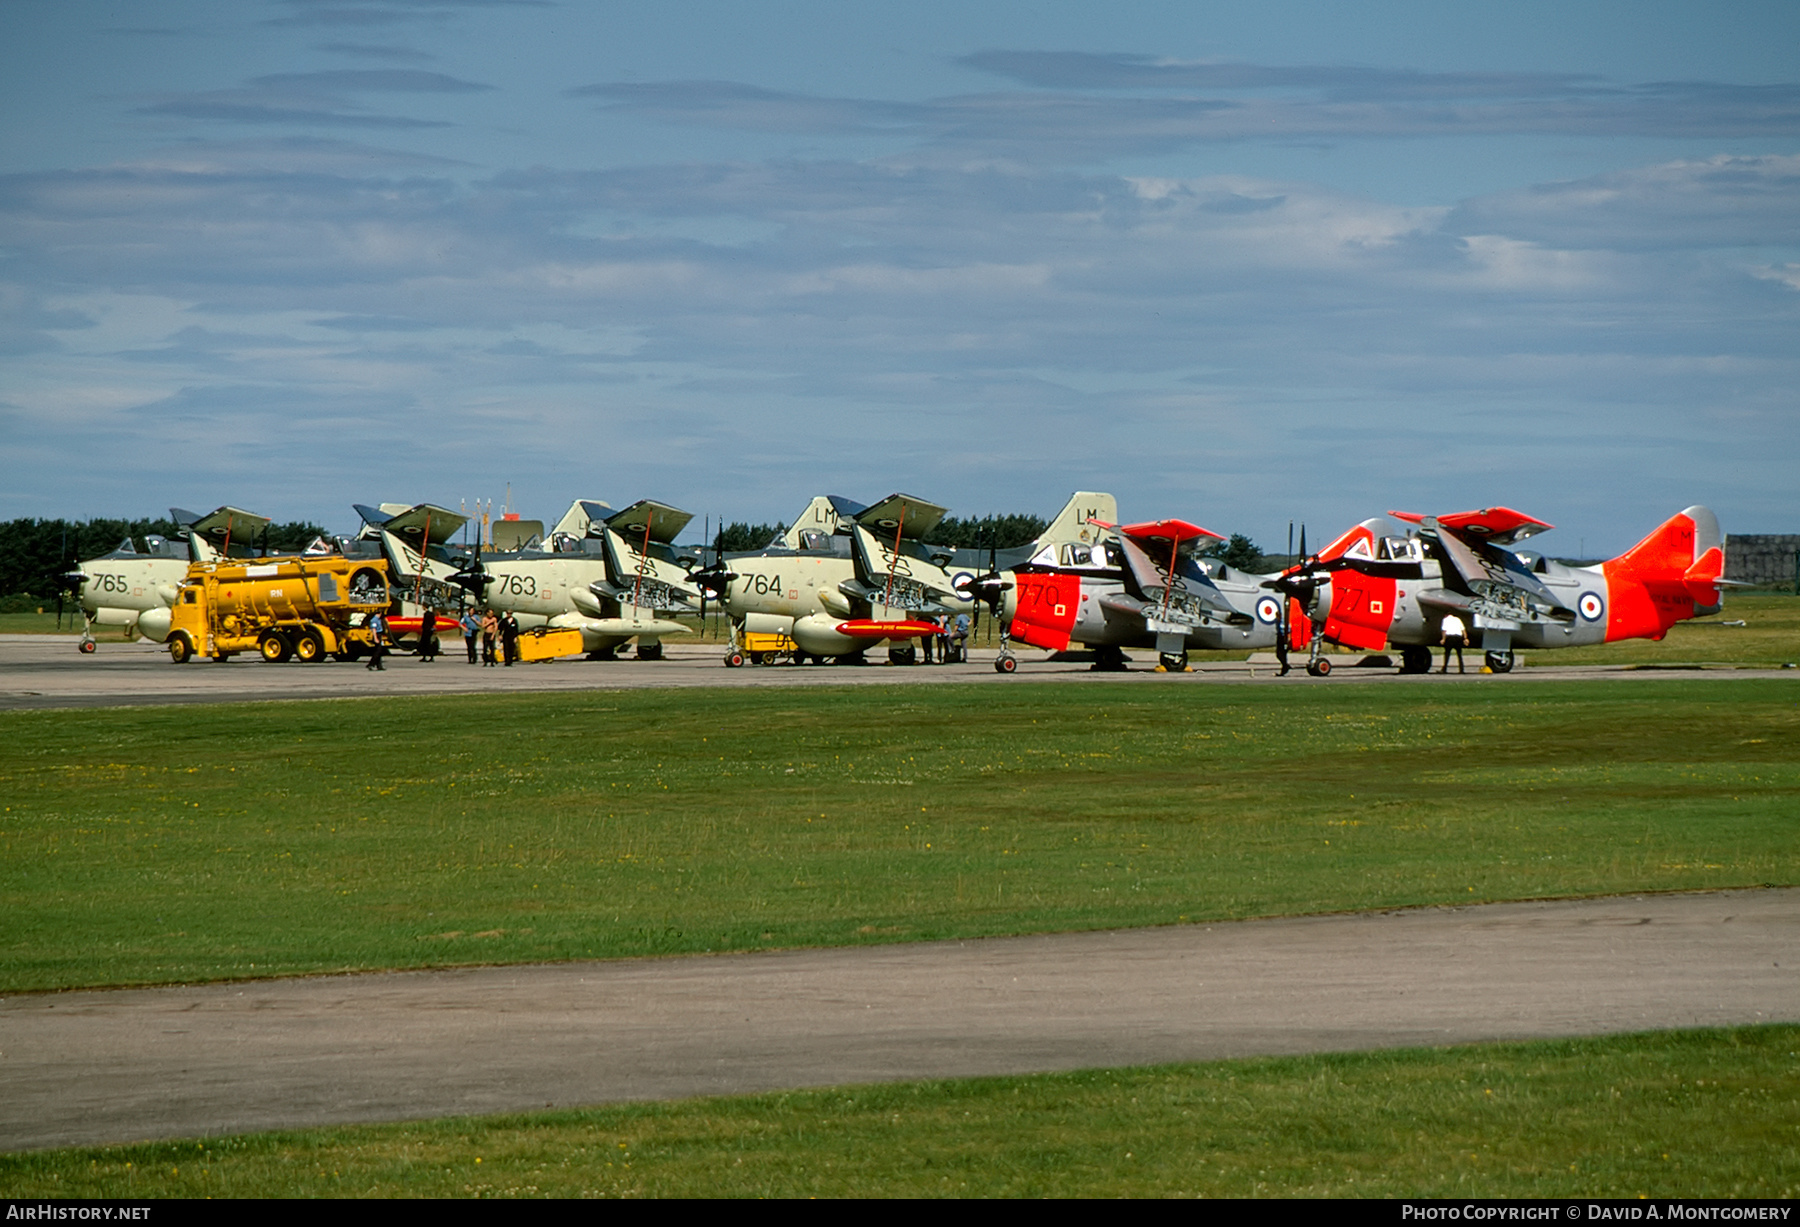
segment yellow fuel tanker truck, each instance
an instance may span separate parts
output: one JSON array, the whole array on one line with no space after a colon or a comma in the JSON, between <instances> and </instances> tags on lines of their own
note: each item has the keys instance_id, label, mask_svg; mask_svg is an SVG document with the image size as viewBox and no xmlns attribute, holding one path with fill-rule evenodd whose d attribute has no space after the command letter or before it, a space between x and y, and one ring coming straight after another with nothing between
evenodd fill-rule
<instances>
[{"instance_id":1,"label":"yellow fuel tanker truck","mask_svg":"<svg viewBox=\"0 0 1800 1227\"><path fill-rule=\"evenodd\" d=\"M215 560L192 564L170 611L166 642L175 663L184 663L199 653L220 660L254 649L267 661L319 661L329 654L343 661L364 654L371 646L368 617L389 607L390 597L385 560L332 556Z\"/></svg>"}]
</instances>

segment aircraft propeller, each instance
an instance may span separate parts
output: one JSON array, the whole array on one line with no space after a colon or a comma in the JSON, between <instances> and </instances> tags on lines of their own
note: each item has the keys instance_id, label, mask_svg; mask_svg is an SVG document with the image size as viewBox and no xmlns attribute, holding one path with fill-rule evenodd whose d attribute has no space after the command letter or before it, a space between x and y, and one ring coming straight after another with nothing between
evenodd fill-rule
<instances>
[{"instance_id":1,"label":"aircraft propeller","mask_svg":"<svg viewBox=\"0 0 1800 1227\"><path fill-rule=\"evenodd\" d=\"M739 576L725 568L723 554L724 530L722 522L713 547L713 561L709 566L691 573L689 577L702 593L702 617L704 617L704 604L710 594L712 599L723 600L731 583Z\"/></svg>"},{"instance_id":2,"label":"aircraft propeller","mask_svg":"<svg viewBox=\"0 0 1800 1227\"><path fill-rule=\"evenodd\" d=\"M446 582L461 589L478 605L482 603L486 589L497 578L484 567L481 561L481 546L478 540L472 556L460 562L454 574L448 577Z\"/></svg>"}]
</instances>

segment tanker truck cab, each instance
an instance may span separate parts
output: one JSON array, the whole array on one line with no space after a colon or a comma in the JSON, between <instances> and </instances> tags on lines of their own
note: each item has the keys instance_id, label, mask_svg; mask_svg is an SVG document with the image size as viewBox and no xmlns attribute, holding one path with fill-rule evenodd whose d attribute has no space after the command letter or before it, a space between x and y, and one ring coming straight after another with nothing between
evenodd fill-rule
<instances>
[{"instance_id":1,"label":"tanker truck cab","mask_svg":"<svg viewBox=\"0 0 1800 1227\"><path fill-rule=\"evenodd\" d=\"M181 664L201 653L220 661L242 652L255 651L268 661L354 659L370 648L369 615L387 610L391 599L385 560L335 556L196 562L190 567L171 613L167 642L173 661Z\"/></svg>"}]
</instances>

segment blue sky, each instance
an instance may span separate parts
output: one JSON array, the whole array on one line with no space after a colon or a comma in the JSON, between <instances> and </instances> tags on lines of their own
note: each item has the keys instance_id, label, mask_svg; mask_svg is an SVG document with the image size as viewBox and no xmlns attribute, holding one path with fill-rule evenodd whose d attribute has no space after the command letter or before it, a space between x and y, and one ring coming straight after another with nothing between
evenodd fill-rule
<instances>
[{"instance_id":1,"label":"blue sky","mask_svg":"<svg viewBox=\"0 0 1800 1227\"><path fill-rule=\"evenodd\" d=\"M402 0L115 3L9 0L0 24L0 517L147 513L227 502L347 530L351 503L503 497L529 516L555 518L572 498L664 498L701 515L784 520L820 491L871 501L899 488L971 513L1055 510L1072 488L1113 489L1130 519L1179 515L1278 548L1291 518L1322 535L1392 507L1437 512L1503 502L1560 525L1546 549L1614 553L1689 502L1713 505L1728 532L1795 531L1800 414L1800 7L1778 4L913 4L637 4Z\"/></svg>"}]
</instances>

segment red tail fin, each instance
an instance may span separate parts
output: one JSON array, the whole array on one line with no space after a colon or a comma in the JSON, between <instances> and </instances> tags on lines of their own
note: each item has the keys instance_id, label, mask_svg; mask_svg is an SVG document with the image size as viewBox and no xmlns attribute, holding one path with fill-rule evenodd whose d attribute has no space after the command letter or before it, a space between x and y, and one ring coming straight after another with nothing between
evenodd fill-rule
<instances>
[{"instance_id":1,"label":"red tail fin","mask_svg":"<svg viewBox=\"0 0 1800 1227\"><path fill-rule=\"evenodd\" d=\"M1723 571L1722 540L1715 515L1704 506L1693 506L1670 518L1630 550L1603 565L1609 591L1607 640L1643 637L1661 639L1675 622L1713 611L1720 605L1716 582Z\"/></svg>"}]
</instances>

